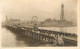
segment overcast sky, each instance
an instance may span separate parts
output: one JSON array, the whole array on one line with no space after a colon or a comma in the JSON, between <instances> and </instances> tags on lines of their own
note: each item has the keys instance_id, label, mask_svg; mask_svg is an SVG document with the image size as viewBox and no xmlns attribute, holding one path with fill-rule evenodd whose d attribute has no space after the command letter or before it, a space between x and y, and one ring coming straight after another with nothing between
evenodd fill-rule
<instances>
[{"instance_id":1,"label":"overcast sky","mask_svg":"<svg viewBox=\"0 0 80 49\"><path fill-rule=\"evenodd\" d=\"M0 1L2 4L2 16L4 21L5 19L6 14L8 17L9 18L17 18L23 20L31 20L32 18L32 16L37 16L39 21L42 21L48 18L55 19L53 18L57 19L60 19L61 9L61 5L63 2L64 6L64 15L66 20L74 21L72 20L76 21L77 15L76 11L77 13L77 0L2 0Z\"/></svg>"}]
</instances>

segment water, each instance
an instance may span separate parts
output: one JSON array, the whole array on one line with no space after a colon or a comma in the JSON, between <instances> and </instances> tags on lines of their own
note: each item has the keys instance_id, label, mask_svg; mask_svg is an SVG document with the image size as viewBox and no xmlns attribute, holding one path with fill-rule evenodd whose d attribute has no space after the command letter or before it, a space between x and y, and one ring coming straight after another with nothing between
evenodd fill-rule
<instances>
[{"instance_id":1,"label":"water","mask_svg":"<svg viewBox=\"0 0 80 49\"><path fill-rule=\"evenodd\" d=\"M38 27L41 29L50 30L55 31L64 32L68 33L77 34L77 27L59 27L61 28L57 27Z\"/></svg>"},{"instance_id":2,"label":"water","mask_svg":"<svg viewBox=\"0 0 80 49\"><path fill-rule=\"evenodd\" d=\"M35 41L29 40L31 39L26 37L26 36L14 33L15 32L12 32L9 30L5 28L2 28L2 46L5 47L22 47L35 46L40 46L38 45L40 44ZM64 30L66 32L73 33L77 34L76 27L68 27L70 28L66 27ZM60 28L54 27L44 27L42 28L40 27L38 28L51 30L59 31L62 30ZM63 30L63 27L62 29Z\"/></svg>"},{"instance_id":3,"label":"water","mask_svg":"<svg viewBox=\"0 0 80 49\"><path fill-rule=\"evenodd\" d=\"M18 40L16 35L12 32L4 28L2 28L2 46L4 47L8 47L12 46L10 47L21 46L26 46L24 42L25 41Z\"/></svg>"}]
</instances>

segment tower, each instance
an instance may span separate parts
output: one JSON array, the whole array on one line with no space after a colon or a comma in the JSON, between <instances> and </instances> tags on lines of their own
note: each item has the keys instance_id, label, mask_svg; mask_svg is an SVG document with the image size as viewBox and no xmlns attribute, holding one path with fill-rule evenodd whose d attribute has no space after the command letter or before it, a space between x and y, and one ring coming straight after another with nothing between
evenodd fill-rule
<instances>
[{"instance_id":1,"label":"tower","mask_svg":"<svg viewBox=\"0 0 80 49\"><path fill-rule=\"evenodd\" d=\"M64 4L62 2L61 9L61 13L60 20L65 20L64 15Z\"/></svg>"}]
</instances>

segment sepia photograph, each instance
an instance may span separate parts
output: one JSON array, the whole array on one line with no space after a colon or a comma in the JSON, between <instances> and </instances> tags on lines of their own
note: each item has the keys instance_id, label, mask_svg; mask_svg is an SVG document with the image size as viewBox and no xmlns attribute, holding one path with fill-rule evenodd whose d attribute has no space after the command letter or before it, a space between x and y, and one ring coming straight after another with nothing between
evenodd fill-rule
<instances>
[{"instance_id":1,"label":"sepia photograph","mask_svg":"<svg viewBox=\"0 0 80 49\"><path fill-rule=\"evenodd\" d=\"M77 47L78 45L77 46L78 42L77 44L78 40L77 27L77 0L2 0L0 1L2 4L2 10L1 15L2 13L1 29L2 33L1 31L1 37L2 35L1 40L2 41L1 45L3 48L6 47Z\"/></svg>"}]
</instances>

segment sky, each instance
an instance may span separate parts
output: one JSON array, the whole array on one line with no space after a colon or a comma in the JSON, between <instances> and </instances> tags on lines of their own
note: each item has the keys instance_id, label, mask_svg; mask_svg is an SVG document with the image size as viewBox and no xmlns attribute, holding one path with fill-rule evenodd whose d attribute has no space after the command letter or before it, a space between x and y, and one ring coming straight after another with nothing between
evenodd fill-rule
<instances>
[{"instance_id":1,"label":"sky","mask_svg":"<svg viewBox=\"0 0 80 49\"><path fill-rule=\"evenodd\" d=\"M75 21L76 23L77 17L77 0L0 0L0 2L2 5L2 20L4 21L6 17L6 14L10 20L10 18L25 20L24 21L28 20L32 20L33 15L34 16L37 16L38 17L38 21L44 21L44 20L49 18L54 19L60 20L58 19L60 19L61 9L61 5L63 2L64 6L64 16L66 20L71 21Z\"/></svg>"}]
</instances>

